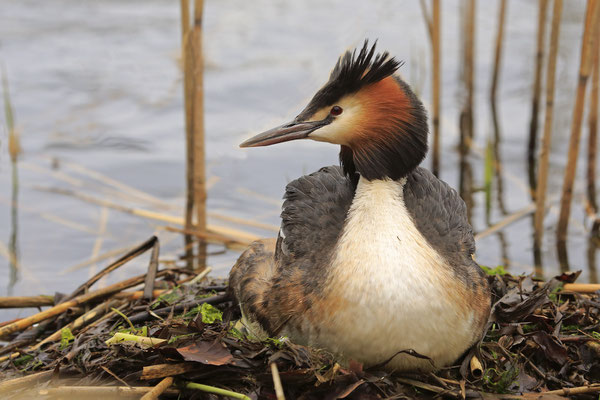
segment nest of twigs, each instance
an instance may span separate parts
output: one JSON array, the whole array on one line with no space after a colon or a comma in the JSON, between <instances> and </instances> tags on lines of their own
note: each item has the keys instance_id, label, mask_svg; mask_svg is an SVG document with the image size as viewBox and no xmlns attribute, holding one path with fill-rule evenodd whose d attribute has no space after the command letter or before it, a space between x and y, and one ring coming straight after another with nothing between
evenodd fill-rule
<instances>
[{"instance_id":1,"label":"nest of twigs","mask_svg":"<svg viewBox=\"0 0 600 400\"><path fill-rule=\"evenodd\" d=\"M564 274L547 282L536 281L529 276L511 276L501 271L488 271L495 304L487 332L482 342L451 367L426 374L402 374L386 371L383 367L365 368L358 363L343 364L326 352L297 345L284 338L272 338L262 342L252 338L235 324L239 313L227 295L225 281L205 278L183 270L158 273L161 279L152 281L153 296L142 297L141 293L117 291L79 303L77 312L72 307L34 326L15 330L8 334L11 341L0 350L2 354L0 393L4 399L35 398L160 398L180 398L217 399L224 395L242 399L329 399L452 398L541 398L560 397L597 399L600 392L600 301L598 293L581 293L581 287L572 284L577 274ZM368 316L356 316L359 323L369 323ZM40 346L39 342L53 335L53 339ZM57 299L55 308L65 303ZM8 325L0 326L0 334Z\"/></svg>"}]
</instances>

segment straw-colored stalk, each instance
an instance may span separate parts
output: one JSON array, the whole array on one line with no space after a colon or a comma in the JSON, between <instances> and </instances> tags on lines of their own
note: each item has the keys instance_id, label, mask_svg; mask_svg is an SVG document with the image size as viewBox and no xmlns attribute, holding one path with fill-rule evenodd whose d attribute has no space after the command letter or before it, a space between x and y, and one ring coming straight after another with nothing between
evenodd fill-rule
<instances>
[{"instance_id":1,"label":"straw-colored stalk","mask_svg":"<svg viewBox=\"0 0 600 400\"><path fill-rule=\"evenodd\" d=\"M432 13L430 17L424 0L420 0L421 7L431 43L432 57L432 83L433 111L432 115L433 141L432 172L437 176L439 175L440 153L440 125L441 73L441 42L440 35L441 29L440 4L440 0L432 0Z\"/></svg>"},{"instance_id":2,"label":"straw-colored stalk","mask_svg":"<svg viewBox=\"0 0 600 400\"><path fill-rule=\"evenodd\" d=\"M193 229L194 191L194 142L192 112L193 106L192 102L193 80L192 72L193 68L193 55L192 42L190 32L189 0L181 0L182 45L182 55L184 94L185 124L186 150L186 197L184 217L185 219L185 229ZM193 238L190 234L184 236L186 252L186 259L188 268L193 268Z\"/></svg>"},{"instance_id":3,"label":"straw-colored stalk","mask_svg":"<svg viewBox=\"0 0 600 400\"><path fill-rule=\"evenodd\" d=\"M194 0L194 14L192 27L186 33L184 27L184 44L185 48L184 65L185 80L184 78L186 108L187 178L186 223L186 229L195 228L202 231L206 229L206 185L205 162L204 117L203 73L202 34L203 0ZM198 268L205 268L206 242L200 241L198 248ZM185 5L182 1L182 25L186 23L187 19ZM191 240L189 234L186 238L186 244ZM195 221L192 225L194 209L195 211Z\"/></svg>"},{"instance_id":4,"label":"straw-colored stalk","mask_svg":"<svg viewBox=\"0 0 600 400\"><path fill-rule=\"evenodd\" d=\"M158 399L160 395L164 393L173 383L173 377L167 377L162 380L140 399L142 400L154 400Z\"/></svg>"},{"instance_id":5,"label":"straw-colored stalk","mask_svg":"<svg viewBox=\"0 0 600 400\"><path fill-rule=\"evenodd\" d=\"M596 38L597 41L593 51L594 55L593 62L592 81L592 85L590 93L590 98L588 128L589 132L588 135L587 167L586 176L587 182L586 189L587 199L586 206L589 215L596 219L598 211L598 207L596 199L596 171L597 149L598 143L597 139L598 123L598 113L600 89L600 38Z\"/></svg>"},{"instance_id":6,"label":"straw-colored stalk","mask_svg":"<svg viewBox=\"0 0 600 400\"><path fill-rule=\"evenodd\" d=\"M206 210L205 206L206 200L205 155L204 124L204 101L203 68L204 62L203 57L202 34L203 0L195 0L194 13L194 22L192 32L192 39L195 58L194 59L193 82L194 80L193 93L193 105L192 114L194 142L194 197L196 209L196 228L200 230L206 230Z\"/></svg>"},{"instance_id":7,"label":"straw-colored stalk","mask_svg":"<svg viewBox=\"0 0 600 400\"><path fill-rule=\"evenodd\" d=\"M534 248L540 248L543 236L543 221L546 207L545 205L548 175L549 157L551 141L552 128L554 104L555 80L556 66L558 49L560 30L560 23L562 11L563 0L554 0L550 44L546 76L545 105L545 115L538 169L536 192L536 210L534 218Z\"/></svg>"},{"instance_id":8,"label":"straw-colored stalk","mask_svg":"<svg viewBox=\"0 0 600 400\"><path fill-rule=\"evenodd\" d=\"M532 100L532 113L530 123L528 146L528 165L530 185L532 190L536 188L535 177L535 157L537 142L538 119L541 87L543 61L544 57L544 51L546 18L548 2L547 0L539 0L539 4L535 61L535 67L533 93ZM531 196L534 197L533 191Z\"/></svg>"},{"instance_id":9,"label":"straw-colored stalk","mask_svg":"<svg viewBox=\"0 0 600 400\"><path fill-rule=\"evenodd\" d=\"M572 197L572 193L577 164L585 99L585 92L589 75L592 67L592 54L597 38L597 34L599 23L600 0L589 0L587 4L584 33L583 34L579 75L570 136L568 158L564 178L559 219L557 230L557 241L562 243L566 242L567 233Z\"/></svg>"},{"instance_id":10,"label":"straw-colored stalk","mask_svg":"<svg viewBox=\"0 0 600 400\"><path fill-rule=\"evenodd\" d=\"M463 140L463 144L469 148L474 135L474 119L475 63L475 30L476 0L468 0L467 3L465 27L464 69L464 77L466 92L466 101L463 112L464 118L464 122L462 132Z\"/></svg>"},{"instance_id":11,"label":"straw-colored stalk","mask_svg":"<svg viewBox=\"0 0 600 400\"><path fill-rule=\"evenodd\" d=\"M500 68L504 35L504 30L506 10L507 0L500 0L498 19L497 35L496 36L495 49L494 62L492 74L492 80L490 92L490 98L492 103L495 103L496 99L497 86L498 84Z\"/></svg>"},{"instance_id":12,"label":"straw-colored stalk","mask_svg":"<svg viewBox=\"0 0 600 400\"><path fill-rule=\"evenodd\" d=\"M69 386L65 385L43 389L36 389L35 396L42 396L45 398L83 398L128 399L130 398L137 399L153 390L153 387L133 386ZM173 388L167 388L163 393L176 397L179 395L179 391Z\"/></svg>"},{"instance_id":13,"label":"straw-colored stalk","mask_svg":"<svg viewBox=\"0 0 600 400\"><path fill-rule=\"evenodd\" d=\"M196 221L195 228L198 230L206 230L207 219L206 218L206 205L207 195L206 186L205 153L204 114L204 92L203 77L204 67L202 36L203 0L195 0L193 30L192 30L195 53L194 70L193 115L194 153L194 197L196 213ZM197 268L202 269L206 268L206 241L198 241Z\"/></svg>"}]
</instances>

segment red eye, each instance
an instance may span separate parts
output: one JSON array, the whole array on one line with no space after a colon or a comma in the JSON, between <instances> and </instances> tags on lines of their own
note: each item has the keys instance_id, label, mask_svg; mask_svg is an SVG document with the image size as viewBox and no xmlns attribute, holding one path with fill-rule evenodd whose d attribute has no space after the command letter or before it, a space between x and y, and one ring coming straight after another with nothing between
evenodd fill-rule
<instances>
[{"instance_id":1,"label":"red eye","mask_svg":"<svg viewBox=\"0 0 600 400\"><path fill-rule=\"evenodd\" d=\"M338 106L333 106L330 112L330 114L335 116L340 115L343 111L343 109L342 108Z\"/></svg>"}]
</instances>

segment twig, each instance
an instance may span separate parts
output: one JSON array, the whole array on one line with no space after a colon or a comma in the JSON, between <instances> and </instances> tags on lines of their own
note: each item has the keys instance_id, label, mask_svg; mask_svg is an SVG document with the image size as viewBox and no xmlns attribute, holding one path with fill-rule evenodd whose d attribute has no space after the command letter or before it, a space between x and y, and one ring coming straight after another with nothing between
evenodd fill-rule
<instances>
[{"instance_id":1,"label":"twig","mask_svg":"<svg viewBox=\"0 0 600 400\"><path fill-rule=\"evenodd\" d=\"M277 400L285 400L285 397L280 377L277 365L274 361L270 365L275 392Z\"/></svg>"},{"instance_id":2,"label":"twig","mask_svg":"<svg viewBox=\"0 0 600 400\"><path fill-rule=\"evenodd\" d=\"M166 377L140 399L143 400L155 400L167 389L173 384L173 378L171 377Z\"/></svg>"},{"instance_id":3,"label":"twig","mask_svg":"<svg viewBox=\"0 0 600 400\"><path fill-rule=\"evenodd\" d=\"M557 227L557 240L558 244L566 242L568 224L569 222L573 187L577 164L585 98L585 91L592 64L592 50L596 42L599 23L598 19L600 8L600 2L597 0L589 0L587 4L585 25L582 42L579 76L576 95L576 100L574 106L569 145L568 159L564 177L560 211L559 219Z\"/></svg>"},{"instance_id":4,"label":"twig","mask_svg":"<svg viewBox=\"0 0 600 400\"><path fill-rule=\"evenodd\" d=\"M233 398L243 400L250 400L250 398L246 395L228 390L206 385L191 382L187 383L183 386L187 389L195 390L199 390L208 393L212 393Z\"/></svg>"}]
</instances>

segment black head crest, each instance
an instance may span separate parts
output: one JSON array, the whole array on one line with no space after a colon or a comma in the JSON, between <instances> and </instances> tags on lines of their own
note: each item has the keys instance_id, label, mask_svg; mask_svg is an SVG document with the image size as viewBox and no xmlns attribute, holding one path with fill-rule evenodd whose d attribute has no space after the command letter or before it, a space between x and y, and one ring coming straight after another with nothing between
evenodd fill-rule
<instances>
[{"instance_id":1,"label":"black head crest","mask_svg":"<svg viewBox=\"0 0 600 400\"><path fill-rule=\"evenodd\" d=\"M349 93L356 91L366 85L375 83L395 73L402 63L391 57L387 51L383 53L375 55L375 50L377 41L369 48L368 40L365 41L357 57L355 48L352 52L348 51L342 56L338 60L329 78L330 83L335 82L342 87L346 88Z\"/></svg>"},{"instance_id":2,"label":"black head crest","mask_svg":"<svg viewBox=\"0 0 600 400\"><path fill-rule=\"evenodd\" d=\"M350 94L355 93L363 87L380 81L396 72L402 63L391 57L387 51L380 54L375 55L376 42L370 47L366 39L362 48L358 54L356 49L347 52L339 58L333 70L330 75L329 81L318 91L305 109L297 118L301 120L309 117L315 112L322 107L333 105L337 101L344 96Z\"/></svg>"}]
</instances>

